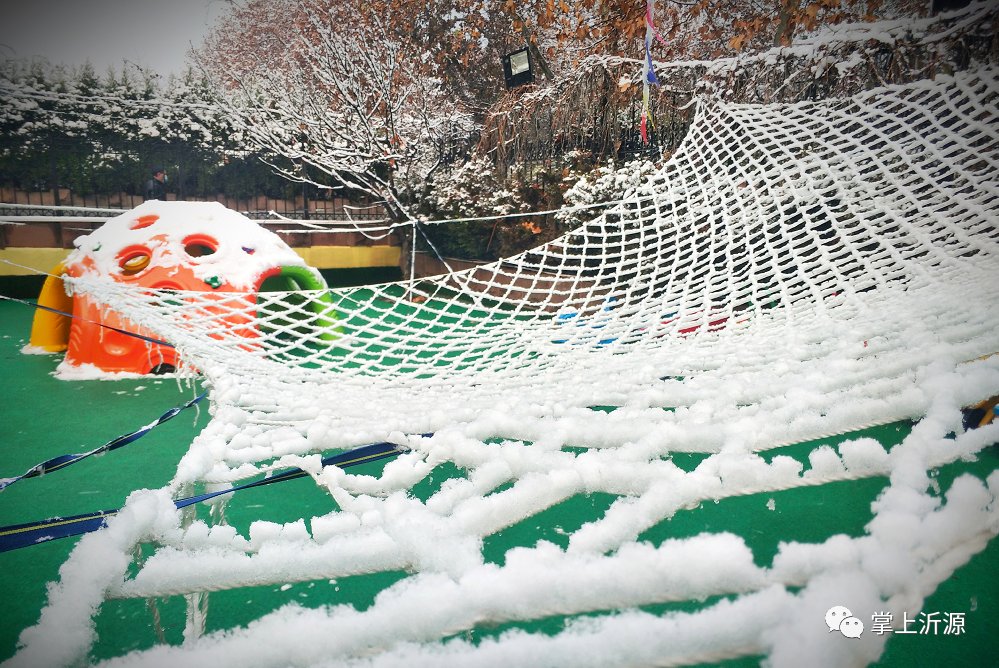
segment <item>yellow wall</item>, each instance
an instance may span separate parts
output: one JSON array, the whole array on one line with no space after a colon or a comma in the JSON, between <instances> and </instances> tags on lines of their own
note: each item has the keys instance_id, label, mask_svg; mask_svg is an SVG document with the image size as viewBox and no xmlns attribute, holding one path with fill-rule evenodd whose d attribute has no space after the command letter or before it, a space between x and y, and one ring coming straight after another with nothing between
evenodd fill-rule
<instances>
[{"instance_id":1,"label":"yellow wall","mask_svg":"<svg viewBox=\"0 0 999 668\"><path fill-rule=\"evenodd\" d=\"M305 261L308 265L318 269L334 269L399 266L401 251L400 247L394 246L372 246L368 247L354 246L313 246L311 247L295 247L294 249Z\"/></svg>"},{"instance_id":2,"label":"yellow wall","mask_svg":"<svg viewBox=\"0 0 999 668\"><path fill-rule=\"evenodd\" d=\"M293 248L309 266L319 269L333 269L399 266L401 248L393 246L349 247L344 246L316 246ZM27 248L12 247L0 250L0 260L6 260L40 271L47 272L64 260L70 251L66 249L56 248ZM0 275L15 276L36 275L38 271L32 271L0 262Z\"/></svg>"},{"instance_id":3,"label":"yellow wall","mask_svg":"<svg viewBox=\"0 0 999 668\"><path fill-rule=\"evenodd\" d=\"M4 260L32 268L26 269L0 261L0 275L13 276L37 276L39 271L48 272L65 260L70 250L61 248L29 248L14 247L10 248L0 249L0 260Z\"/></svg>"}]
</instances>

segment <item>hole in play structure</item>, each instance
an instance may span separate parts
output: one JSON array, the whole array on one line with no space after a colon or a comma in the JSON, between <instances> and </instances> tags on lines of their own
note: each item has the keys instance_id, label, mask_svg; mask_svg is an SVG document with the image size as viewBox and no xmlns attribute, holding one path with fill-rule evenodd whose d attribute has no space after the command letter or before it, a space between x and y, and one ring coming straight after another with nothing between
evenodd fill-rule
<instances>
[{"instance_id":1,"label":"hole in play structure","mask_svg":"<svg viewBox=\"0 0 999 668\"><path fill-rule=\"evenodd\" d=\"M297 266L285 266L271 269L258 278L257 320L259 329L264 333L275 332L277 337L301 342L291 354L306 353L315 345L335 338L334 327L336 316L324 283L308 268Z\"/></svg>"},{"instance_id":2,"label":"hole in play structure","mask_svg":"<svg viewBox=\"0 0 999 668\"><path fill-rule=\"evenodd\" d=\"M132 246L126 248L119 253L118 258L118 265L124 275L129 276L137 274L144 270L149 265L151 258L151 251L147 248L143 246Z\"/></svg>"},{"instance_id":3,"label":"hole in play structure","mask_svg":"<svg viewBox=\"0 0 999 668\"><path fill-rule=\"evenodd\" d=\"M159 216L155 214L148 214L150 215L145 215L138 218L130 225L130 229L136 230L148 227L155 223L158 220Z\"/></svg>"},{"instance_id":4,"label":"hole in play structure","mask_svg":"<svg viewBox=\"0 0 999 668\"><path fill-rule=\"evenodd\" d=\"M218 242L212 237L205 235L191 235L184 239L184 250L190 257L197 258L214 254L218 248Z\"/></svg>"},{"instance_id":5,"label":"hole in play structure","mask_svg":"<svg viewBox=\"0 0 999 668\"><path fill-rule=\"evenodd\" d=\"M170 281L161 281L152 285L151 289L158 291L158 298L156 302L159 306L172 308L184 305L184 301L178 293L182 288L178 283Z\"/></svg>"}]
</instances>

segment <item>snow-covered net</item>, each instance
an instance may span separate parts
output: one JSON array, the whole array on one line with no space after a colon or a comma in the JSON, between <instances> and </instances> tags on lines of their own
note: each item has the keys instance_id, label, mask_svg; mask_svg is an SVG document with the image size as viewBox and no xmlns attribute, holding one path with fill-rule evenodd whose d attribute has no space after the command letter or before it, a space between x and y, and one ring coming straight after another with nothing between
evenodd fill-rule
<instances>
[{"instance_id":1,"label":"snow-covered net","mask_svg":"<svg viewBox=\"0 0 999 668\"><path fill-rule=\"evenodd\" d=\"M224 294L144 291L79 279L73 289L93 293L173 345L211 383L213 419L182 460L170 489L134 495L109 530L83 539L63 574L93 573L62 582L19 658L69 660L91 641L85 633L61 643L47 642L51 628L107 596L153 597L405 570L368 608L282 609L225 636L198 637L201 603L193 603L185 646L164 646L122 659L122 665L455 665L668 665L766 654L776 666L874 661L889 636L870 634L848 643L821 623L829 606L917 611L924 598L999 531L999 475L960 478L939 498L929 472L999 441L996 425L964 431L959 410L999 393L999 124L999 72L981 66L950 76L819 102L749 106L703 97L683 146L643 187L560 239L514 258L429 280L333 291L333 309L316 295L264 292L255 300ZM879 476L888 478L864 535L782 545L772 563L757 565L743 535L711 532L652 544L642 534L704 502ZM168 499L184 490L223 485L287 466L302 466L329 495L328 511L282 526L260 522L246 536L228 528L183 523ZM564 530L564 544L545 542L509 550L498 564L483 557L483 544L499 533L573 497L596 494L614 498L593 520ZM373 478L318 466L319 453L387 440L407 449ZM907 418L919 422L890 452L871 438L815 448L801 460L780 454L785 445ZM476 643L461 635L483 625L531 622L555 616L571 620L549 635L517 629ZM131 577L101 557L152 539L159 547ZM424 500L408 492L444 466L452 473ZM649 611L648 606L708 599L692 610ZM682 453L697 455L696 466L677 465Z\"/></svg>"}]
</instances>

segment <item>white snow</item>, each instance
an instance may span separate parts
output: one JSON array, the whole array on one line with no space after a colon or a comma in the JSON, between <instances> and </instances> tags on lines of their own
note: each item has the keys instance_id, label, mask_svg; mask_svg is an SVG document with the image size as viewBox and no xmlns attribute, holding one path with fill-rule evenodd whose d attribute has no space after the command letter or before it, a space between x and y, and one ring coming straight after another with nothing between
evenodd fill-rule
<instances>
[{"instance_id":1,"label":"white snow","mask_svg":"<svg viewBox=\"0 0 999 668\"><path fill-rule=\"evenodd\" d=\"M27 344L22 347L20 351L22 354L35 355L47 355L58 354L38 346Z\"/></svg>"},{"instance_id":2,"label":"white snow","mask_svg":"<svg viewBox=\"0 0 999 668\"><path fill-rule=\"evenodd\" d=\"M120 253L130 247L148 248L151 267L190 266L198 278L207 279L215 277L239 290L253 290L261 273L280 266L306 267L304 260L276 235L246 217L215 202L191 202L150 200L127 212L109 220L97 230L76 240L76 248L66 260L67 268L80 267L84 258L93 258L95 267L85 271L84 275L117 276L121 274ZM217 242L215 252L193 258L185 249L187 239L197 241L204 238ZM154 215L156 220L146 225L139 220Z\"/></svg>"}]
</instances>

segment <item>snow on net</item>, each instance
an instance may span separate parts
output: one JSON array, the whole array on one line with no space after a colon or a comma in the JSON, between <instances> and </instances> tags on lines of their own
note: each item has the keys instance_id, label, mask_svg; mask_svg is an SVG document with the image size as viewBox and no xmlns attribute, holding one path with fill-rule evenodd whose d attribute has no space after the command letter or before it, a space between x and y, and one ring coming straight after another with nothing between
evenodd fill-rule
<instances>
[{"instance_id":1,"label":"snow on net","mask_svg":"<svg viewBox=\"0 0 999 668\"><path fill-rule=\"evenodd\" d=\"M832 603L911 610L999 530L999 477L958 479L942 499L930 493L929 471L999 441L996 425L963 432L959 409L999 392L999 140L997 71L985 68L821 102L750 106L703 97L685 142L663 169L609 211L552 243L501 262L414 283L335 290L333 307L310 294L262 293L256 299L215 293L139 291L83 278L72 281L178 347L187 364L203 373L212 388L213 420L184 456L170 489L134 494L107 531L83 538L67 564L38 626L26 631L17 661L69 662L93 642L86 620L105 596L150 597L403 570L408 576L385 589L370 607L284 608L225 635L199 636L201 603L192 604L185 644L126 656L114 665L320 665L633 665L685 663L762 653L776 665L866 662L880 655L886 635L839 642L818 622ZM864 535L782 545L770 566L758 566L743 536L715 532L649 544L642 532L704 502L876 476L889 478ZM330 512L285 525L256 522L245 536L230 528L182 521L169 499L182 490L226 484L292 464L305 468L330 495ZM572 497L597 493L615 496L601 516L569 533L564 548L547 542L508 551L501 566L483 559L483 543L497 533ZM408 447L375 478L319 467L316 453L386 440ZM812 449L805 463L779 453L781 446L903 419L920 420L903 442L889 451L871 438ZM478 624L533 621L555 615L579 617L551 635L514 631L476 643L460 637ZM407 492L444 463L459 472L423 501ZM137 542L152 540L160 546L133 576L125 578L126 556ZM693 611L652 614L640 606L721 597ZM704 456L690 471L674 463L679 452ZM53 624L84 631L51 643Z\"/></svg>"}]
</instances>

